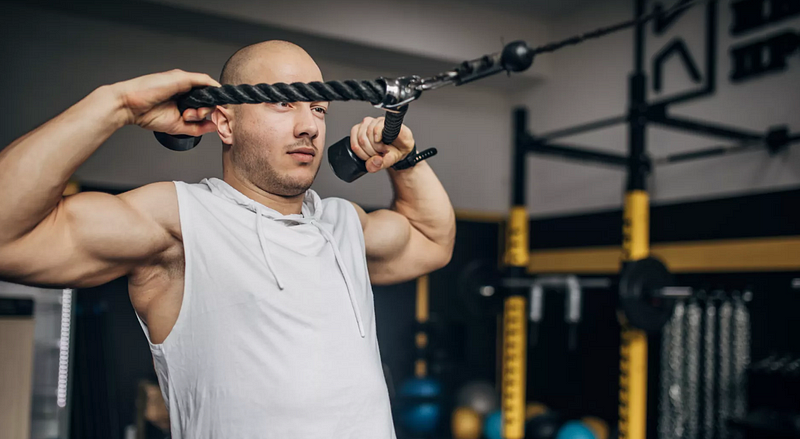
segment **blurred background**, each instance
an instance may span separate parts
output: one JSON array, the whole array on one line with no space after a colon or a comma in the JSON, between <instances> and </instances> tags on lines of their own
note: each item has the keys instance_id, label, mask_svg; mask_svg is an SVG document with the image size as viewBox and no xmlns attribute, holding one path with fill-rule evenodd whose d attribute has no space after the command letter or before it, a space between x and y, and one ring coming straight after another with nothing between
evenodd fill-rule
<instances>
[{"instance_id":1,"label":"blurred background","mask_svg":"<svg viewBox=\"0 0 800 439\"><path fill-rule=\"evenodd\" d=\"M400 437L500 437L494 423L499 405L500 298L478 287L495 281L504 245L503 235L514 184L523 184L530 228L531 274L578 274L618 283L626 168L542 154L525 154L525 180L514 182L514 109L526 108L527 130L533 137L629 113L628 78L634 68L634 31L630 29L537 57L529 70L427 92L411 106L405 120L421 149L436 147L440 154L429 161L449 194L458 216L457 250L449 266L429 275L431 344L424 354L437 390L402 400L420 353L414 343L418 282L374 288L381 351ZM320 66L326 81L411 75L430 76L522 39L532 47L633 18L633 0L531 0L391 1L115 0L97 1L3 0L0 51L6 109L0 129L0 145L4 146L63 111L101 85L174 68L205 73L217 78L226 59L241 46L270 39L289 40L305 48ZM778 371L797 362L800 346L795 339L800 265L800 149L788 144L654 166L647 180L652 205L650 235L655 250L681 283L706 292L694 306L748 303L747 358L724 358L725 352L702 356L741 366L740 377L751 374L757 361ZM0 406L0 438L164 438L164 418L149 350L127 296L127 280L122 278L94 289L53 291L0 282ZM648 103L703 90L708 93L670 105L669 115L765 136L772 130L796 136L800 126L800 4L797 0L720 0L691 8L669 22L645 27L644 68ZM545 296L537 340L528 349L529 418L559 414L527 437L555 437L568 420L582 420L596 439L609 437L618 418L619 330L616 287L585 287L580 324L565 321L565 296L557 291ZM75 190L118 193L156 181L197 182L206 177L222 177L221 145L216 135L206 135L198 148L179 153L161 147L149 131L127 126L113 135L74 175ZM724 437L745 432L690 427L689 407L707 407L661 399L671 389L706 385L704 381L689 383L686 370L660 363L670 353L690 357L699 347L657 335L651 351L652 385L648 437ZM323 197L343 197L372 210L387 207L393 196L386 174L367 175L353 184L341 182L324 163L313 188ZM653 161L715 146L738 145L732 137L652 124L647 128L646 149ZM623 122L557 139L560 144L623 157L629 152L628 125ZM363 117L383 114L363 102L333 102L327 117L327 146L345 136ZM670 321L686 335L727 323ZM701 256L670 258L670 250L708 244ZM750 391L750 407L769 406L774 393L759 398ZM716 406L729 404L716 381L710 384ZM717 263L732 247L741 250L742 259ZM791 401L771 408L775 413L797 413ZM645 1L647 11L680 3ZM772 384L777 390L797 381L790 377ZM747 398L747 384L739 381L739 398ZM745 47L756 47L757 57L741 55ZM571 431L561 439L586 437Z\"/></svg>"}]
</instances>

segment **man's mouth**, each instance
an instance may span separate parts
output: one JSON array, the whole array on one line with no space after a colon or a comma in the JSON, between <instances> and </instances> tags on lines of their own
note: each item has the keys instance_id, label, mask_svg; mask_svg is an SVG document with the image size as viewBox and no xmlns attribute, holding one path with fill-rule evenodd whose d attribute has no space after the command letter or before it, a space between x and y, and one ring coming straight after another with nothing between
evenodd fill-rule
<instances>
[{"instance_id":1,"label":"man's mouth","mask_svg":"<svg viewBox=\"0 0 800 439\"><path fill-rule=\"evenodd\" d=\"M310 147L302 147L290 151L287 153L297 160L303 163L310 163L313 159L316 153L315 149Z\"/></svg>"},{"instance_id":2,"label":"man's mouth","mask_svg":"<svg viewBox=\"0 0 800 439\"><path fill-rule=\"evenodd\" d=\"M313 148L307 147L303 147L293 150L289 151L289 154L302 154L306 155L315 156L315 149Z\"/></svg>"}]
</instances>

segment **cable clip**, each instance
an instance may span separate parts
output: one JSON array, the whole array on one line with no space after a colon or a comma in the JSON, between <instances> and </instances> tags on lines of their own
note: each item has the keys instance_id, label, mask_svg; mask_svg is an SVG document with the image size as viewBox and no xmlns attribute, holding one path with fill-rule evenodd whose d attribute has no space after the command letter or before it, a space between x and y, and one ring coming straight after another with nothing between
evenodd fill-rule
<instances>
[{"instance_id":1,"label":"cable clip","mask_svg":"<svg viewBox=\"0 0 800 439\"><path fill-rule=\"evenodd\" d=\"M417 83L420 81L420 77L415 75L396 78L382 78L377 79L386 85L386 92L383 101L375 105L373 107L396 113L399 112L399 108L419 98L422 91L416 88Z\"/></svg>"}]
</instances>

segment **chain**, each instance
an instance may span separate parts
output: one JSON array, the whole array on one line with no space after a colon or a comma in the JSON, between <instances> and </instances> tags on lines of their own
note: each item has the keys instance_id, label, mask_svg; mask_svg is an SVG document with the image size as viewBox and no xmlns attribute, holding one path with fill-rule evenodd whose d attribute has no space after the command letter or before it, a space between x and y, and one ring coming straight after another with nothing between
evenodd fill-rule
<instances>
[{"instance_id":1,"label":"chain","mask_svg":"<svg viewBox=\"0 0 800 439\"><path fill-rule=\"evenodd\" d=\"M703 420L704 432L704 437L708 439L713 439L715 431L714 392L715 364L715 355L716 351L715 344L715 335L717 311L716 306L713 300L709 298L706 303L705 311L704 346L704 365L703 398L704 416Z\"/></svg>"},{"instance_id":2,"label":"chain","mask_svg":"<svg viewBox=\"0 0 800 439\"><path fill-rule=\"evenodd\" d=\"M700 343L701 334L700 329L702 314L701 308L695 300L691 300L687 305L686 332L686 359L684 389L684 405L686 414L685 429L685 433L684 437L687 439L697 439L699 423L698 410L699 389Z\"/></svg>"},{"instance_id":3,"label":"chain","mask_svg":"<svg viewBox=\"0 0 800 439\"><path fill-rule=\"evenodd\" d=\"M731 327L733 308L731 301L726 297L720 307L719 314L719 322L720 326L719 333L719 386L718 390L719 394L719 405L717 421L717 426L719 433L719 439L728 439L728 434L727 421L731 414L731 335Z\"/></svg>"},{"instance_id":4,"label":"chain","mask_svg":"<svg viewBox=\"0 0 800 439\"><path fill-rule=\"evenodd\" d=\"M734 332L733 351L734 349L733 366L734 382L733 389L734 393L733 404L733 416L740 419L745 417L747 413L747 369L750 363L750 317L745 298L737 296L734 302L733 318ZM743 296L749 296L750 292L745 292Z\"/></svg>"},{"instance_id":5,"label":"chain","mask_svg":"<svg viewBox=\"0 0 800 439\"><path fill-rule=\"evenodd\" d=\"M659 439L673 439L671 428L673 424L673 416L670 400L670 388L673 380L670 365L670 361L672 345L672 320L663 326L662 335L661 353L660 364L660 383L659 408L658 435Z\"/></svg>"}]
</instances>

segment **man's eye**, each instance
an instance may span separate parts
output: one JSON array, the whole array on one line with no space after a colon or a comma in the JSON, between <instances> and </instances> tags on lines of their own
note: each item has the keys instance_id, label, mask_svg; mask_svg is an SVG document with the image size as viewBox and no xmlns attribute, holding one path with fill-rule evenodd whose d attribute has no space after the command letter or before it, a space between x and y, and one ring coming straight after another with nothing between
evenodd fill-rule
<instances>
[{"instance_id":1,"label":"man's eye","mask_svg":"<svg viewBox=\"0 0 800 439\"><path fill-rule=\"evenodd\" d=\"M324 107L315 107L314 110L315 110L322 114L326 114L327 113L327 109Z\"/></svg>"}]
</instances>

